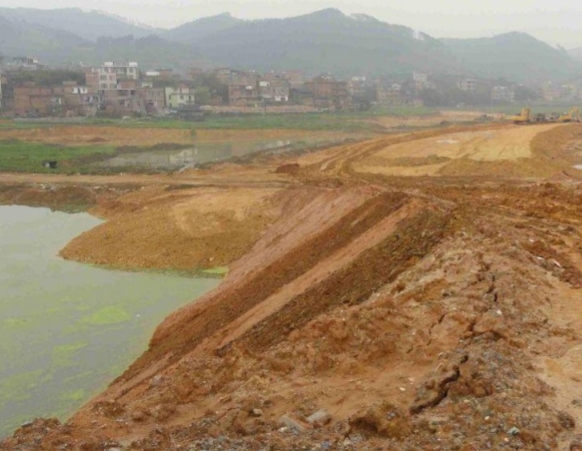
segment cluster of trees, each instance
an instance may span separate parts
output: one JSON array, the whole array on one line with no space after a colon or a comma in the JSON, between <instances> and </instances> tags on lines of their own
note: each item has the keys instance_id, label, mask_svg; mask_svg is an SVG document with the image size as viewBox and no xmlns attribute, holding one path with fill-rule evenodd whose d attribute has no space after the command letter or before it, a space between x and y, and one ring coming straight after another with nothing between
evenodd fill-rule
<instances>
[{"instance_id":1,"label":"cluster of trees","mask_svg":"<svg viewBox=\"0 0 582 451\"><path fill-rule=\"evenodd\" d=\"M10 73L10 83L13 85L17 85L28 82L34 82L37 86L44 87L62 85L63 82L68 81L75 81L79 85L83 85L85 82L85 76L82 72L71 70L40 70L36 71L18 71Z\"/></svg>"}]
</instances>

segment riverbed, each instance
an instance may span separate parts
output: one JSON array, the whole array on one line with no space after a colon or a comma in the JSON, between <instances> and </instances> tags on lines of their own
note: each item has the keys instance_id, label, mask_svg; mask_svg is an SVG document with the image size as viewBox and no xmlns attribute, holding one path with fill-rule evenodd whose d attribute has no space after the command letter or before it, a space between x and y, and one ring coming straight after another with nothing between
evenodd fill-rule
<instances>
[{"instance_id":1,"label":"riverbed","mask_svg":"<svg viewBox=\"0 0 582 451\"><path fill-rule=\"evenodd\" d=\"M100 220L88 214L67 214L47 209L0 205L0 438L9 434L15 427L35 417L48 416L64 419L101 390L143 352L154 329L169 313L218 286L219 280L191 278L165 274L115 271L63 260L57 256L59 250L73 237L99 224Z\"/></svg>"}]
</instances>

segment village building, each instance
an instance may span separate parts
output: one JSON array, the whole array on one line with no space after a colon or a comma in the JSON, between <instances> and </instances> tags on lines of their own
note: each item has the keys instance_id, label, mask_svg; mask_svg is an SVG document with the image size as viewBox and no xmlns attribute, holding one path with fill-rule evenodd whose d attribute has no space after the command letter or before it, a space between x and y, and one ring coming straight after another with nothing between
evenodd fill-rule
<instances>
[{"instance_id":1,"label":"village building","mask_svg":"<svg viewBox=\"0 0 582 451\"><path fill-rule=\"evenodd\" d=\"M494 86L491 91L491 98L492 102L505 103L513 103L515 100L515 94L513 88L506 86Z\"/></svg>"},{"instance_id":2,"label":"village building","mask_svg":"<svg viewBox=\"0 0 582 451\"><path fill-rule=\"evenodd\" d=\"M343 109L351 107L351 101L346 82L337 81L332 77L330 75L317 77L305 83L305 90L313 95L313 102L315 107L325 109Z\"/></svg>"},{"instance_id":3,"label":"village building","mask_svg":"<svg viewBox=\"0 0 582 451\"><path fill-rule=\"evenodd\" d=\"M142 101L145 108L147 114L160 114L166 107L166 97L164 88L160 88L146 87L142 86L141 88L137 89L137 95Z\"/></svg>"},{"instance_id":4,"label":"village building","mask_svg":"<svg viewBox=\"0 0 582 451\"><path fill-rule=\"evenodd\" d=\"M429 81L428 74L423 73L419 73L415 71L414 71L412 75L412 79L415 89L418 90L429 89L430 85Z\"/></svg>"},{"instance_id":5,"label":"village building","mask_svg":"<svg viewBox=\"0 0 582 451\"><path fill-rule=\"evenodd\" d=\"M108 72L105 68L90 68L85 70L85 77L87 86L97 90L104 90L117 89L117 74Z\"/></svg>"},{"instance_id":6,"label":"village building","mask_svg":"<svg viewBox=\"0 0 582 451\"><path fill-rule=\"evenodd\" d=\"M18 116L24 117L29 116L46 116L50 114L54 114L64 102L61 97L53 95L53 88L37 87L34 83L30 82L14 87L14 113Z\"/></svg>"},{"instance_id":7,"label":"village building","mask_svg":"<svg viewBox=\"0 0 582 451\"><path fill-rule=\"evenodd\" d=\"M352 96L355 95L362 94L366 89L368 85L367 77L363 76L354 76L348 81L347 85L348 91Z\"/></svg>"},{"instance_id":8,"label":"village building","mask_svg":"<svg viewBox=\"0 0 582 451\"><path fill-rule=\"evenodd\" d=\"M149 70L145 72L145 77L150 78L162 79L166 80L172 78L173 76L173 70L168 68L158 68L160 69L155 69Z\"/></svg>"},{"instance_id":9,"label":"village building","mask_svg":"<svg viewBox=\"0 0 582 451\"><path fill-rule=\"evenodd\" d=\"M286 80L277 78L273 78L269 79L263 79L259 81L259 96L264 102L271 103L285 103L289 101L290 91L290 85Z\"/></svg>"},{"instance_id":10,"label":"village building","mask_svg":"<svg viewBox=\"0 0 582 451\"><path fill-rule=\"evenodd\" d=\"M539 94L542 99L547 102L574 101L579 99L579 90L576 84L555 85L552 83L548 83L543 86L539 89Z\"/></svg>"},{"instance_id":11,"label":"village building","mask_svg":"<svg viewBox=\"0 0 582 451\"><path fill-rule=\"evenodd\" d=\"M284 79L289 83L291 89L297 89L303 87L303 86L307 80L306 76L305 76L304 72L297 70L284 71L283 75Z\"/></svg>"},{"instance_id":12,"label":"village building","mask_svg":"<svg viewBox=\"0 0 582 451\"><path fill-rule=\"evenodd\" d=\"M101 96L95 91L86 86L77 86L76 81L68 81L59 86L47 87L40 87L31 82L14 87L14 113L19 116L25 117L62 116L94 116L101 107Z\"/></svg>"},{"instance_id":13,"label":"village building","mask_svg":"<svg viewBox=\"0 0 582 451\"><path fill-rule=\"evenodd\" d=\"M34 71L44 69L48 67L44 64L40 63L40 61L35 58L29 57L17 56L12 58L12 61L7 65L7 69L12 71L16 70L21 71Z\"/></svg>"},{"instance_id":14,"label":"village building","mask_svg":"<svg viewBox=\"0 0 582 451\"><path fill-rule=\"evenodd\" d=\"M376 91L376 97L377 101L380 105L387 106L400 106L406 104L406 97L403 91L401 84L395 83L387 85L381 85L377 86Z\"/></svg>"},{"instance_id":15,"label":"village building","mask_svg":"<svg viewBox=\"0 0 582 451\"><path fill-rule=\"evenodd\" d=\"M457 88L462 91L467 92L473 92L477 91L478 84L477 80L473 79L462 79L457 81Z\"/></svg>"},{"instance_id":16,"label":"village building","mask_svg":"<svg viewBox=\"0 0 582 451\"><path fill-rule=\"evenodd\" d=\"M112 74L116 74L119 79L124 79L137 80L140 78L140 74L139 67L137 62L105 62L101 68L105 70L105 72Z\"/></svg>"},{"instance_id":17,"label":"village building","mask_svg":"<svg viewBox=\"0 0 582 451\"><path fill-rule=\"evenodd\" d=\"M183 85L177 88L169 87L165 87L165 100L167 108L176 109L184 108L186 107L195 105L196 98L195 97L194 90L186 86Z\"/></svg>"},{"instance_id":18,"label":"village building","mask_svg":"<svg viewBox=\"0 0 582 451\"><path fill-rule=\"evenodd\" d=\"M258 83L250 84L228 84L228 101L229 105L243 107L257 105L261 101L259 92Z\"/></svg>"},{"instance_id":19,"label":"village building","mask_svg":"<svg viewBox=\"0 0 582 451\"><path fill-rule=\"evenodd\" d=\"M257 83L260 76L254 72L249 72L237 70L226 68L221 68L214 71L214 74L219 82L226 85L253 85Z\"/></svg>"}]
</instances>

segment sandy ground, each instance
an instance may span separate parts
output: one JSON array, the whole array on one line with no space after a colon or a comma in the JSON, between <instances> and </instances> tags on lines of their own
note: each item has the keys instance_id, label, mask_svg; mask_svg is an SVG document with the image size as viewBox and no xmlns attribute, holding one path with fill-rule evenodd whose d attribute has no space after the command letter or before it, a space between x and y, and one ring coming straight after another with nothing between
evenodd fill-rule
<instances>
[{"instance_id":1,"label":"sandy ground","mask_svg":"<svg viewBox=\"0 0 582 451\"><path fill-rule=\"evenodd\" d=\"M403 116L399 117L393 116L387 116L375 118L370 121L388 129L407 127L417 128L428 127L432 127L444 124L452 124L464 122L471 122L483 116L483 113L478 111L455 111L445 110L434 114L419 116ZM503 119L503 115L488 115L493 120Z\"/></svg>"},{"instance_id":2,"label":"sandy ground","mask_svg":"<svg viewBox=\"0 0 582 451\"><path fill-rule=\"evenodd\" d=\"M447 172L447 166L454 166L456 160L462 159L483 162L505 162L516 163L522 159L532 159L531 142L540 133L551 130L559 125L551 124L527 127L518 127L499 130L489 130L457 133L392 145L370 154L357 165L357 171L391 175L417 176L428 175L438 175L440 171Z\"/></svg>"},{"instance_id":3,"label":"sandy ground","mask_svg":"<svg viewBox=\"0 0 582 451\"><path fill-rule=\"evenodd\" d=\"M69 258L136 266L229 265L231 271L218 289L169 316L157 329L147 350L127 371L63 425L51 420L37 420L0 444L1 450L97 450L113 448L143 450L293 450L297 449L372 450L446 450L475 451L484 449L573 450L582 448L582 388L580 381L582 350L580 291L582 287L582 186L573 164L582 163L581 126L477 126L392 135L296 157L275 156L241 165L225 164L203 172L193 171L171 183L162 176L129 176L101 186L98 179L49 178L45 176L5 176L4 203L32 190L34 195L81 189L93 195L93 211L109 221L75 240L62 252ZM427 158L438 170L425 171ZM375 169L402 168L393 174Z\"/></svg>"}]
</instances>

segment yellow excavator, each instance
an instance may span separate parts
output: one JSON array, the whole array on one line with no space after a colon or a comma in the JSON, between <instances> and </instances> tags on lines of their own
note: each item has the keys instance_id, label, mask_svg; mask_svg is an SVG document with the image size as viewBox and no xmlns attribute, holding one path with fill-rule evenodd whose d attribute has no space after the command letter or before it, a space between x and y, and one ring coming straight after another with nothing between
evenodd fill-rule
<instances>
[{"instance_id":1,"label":"yellow excavator","mask_svg":"<svg viewBox=\"0 0 582 451\"><path fill-rule=\"evenodd\" d=\"M557 122L561 123L574 122L580 122L581 120L581 115L580 110L578 107L574 107L567 113L565 113L561 115L557 118Z\"/></svg>"},{"instance_id":2,"label":"yellow excavator","mask_svg":"<svg viewBox=\"0 0 582 451\"><path fill-rule=\"evenodd\" d=\"M531 112L530 107L524 107L519 115L510 116L506 119L513 121L513 123L522 125L530 123L531 119Z\"/></svg>"}]
</instances>

